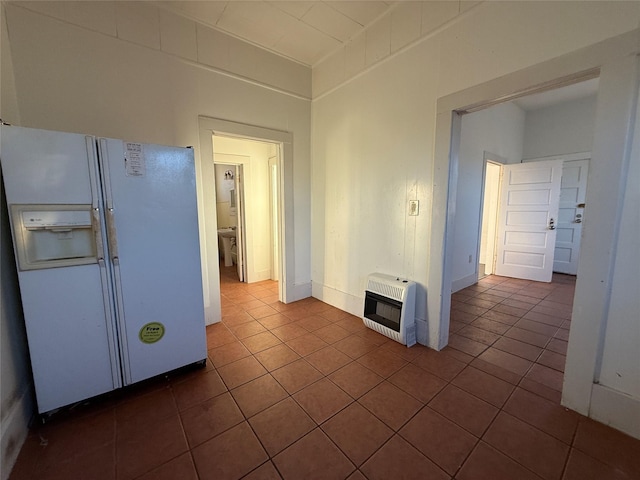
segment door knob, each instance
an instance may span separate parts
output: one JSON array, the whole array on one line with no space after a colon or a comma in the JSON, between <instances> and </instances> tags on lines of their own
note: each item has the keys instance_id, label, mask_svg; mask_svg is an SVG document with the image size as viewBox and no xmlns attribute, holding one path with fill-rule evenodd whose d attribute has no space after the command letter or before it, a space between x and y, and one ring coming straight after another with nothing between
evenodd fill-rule
<instances>
[{"instance_id":1,"label":"door knob","mask_svg":"<svg viewBox=\"0 0 640 480\"><path fill-rule=\"evenodd\" d=\"M576 216L574 222L575 223L581 223L582 221L582 215L580 214L576 214Z\"/></svg>"},{"instance_id":2,"label":"door knob","mask_svg":"<svg viewBox=\"0 0 640 480\"><path fill-rule=\"evenodd\" d=\"M550 218L549 223L548 229L551 230L555 230L555 223L553 218Z\"/></svg>"}]
</instances>

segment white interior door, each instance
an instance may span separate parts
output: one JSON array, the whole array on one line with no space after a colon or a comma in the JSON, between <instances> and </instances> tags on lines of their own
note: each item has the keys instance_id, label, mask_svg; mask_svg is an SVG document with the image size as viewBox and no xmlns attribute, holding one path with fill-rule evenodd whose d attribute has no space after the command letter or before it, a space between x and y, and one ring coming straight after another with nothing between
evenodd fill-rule
<instances>
[{"instance_id":1,"label":"white interior door","mask_svg":"<svg viewBox=\"0 0 640 480\"><path fill-rule=\"evenodd\" d=\"M582 160L565 161L563 167L557 228L554 261L554 272L576 275L577 271L583 220L589 159L580 159Z\"/></svg>"},{"instance_id":2,"label":"white interior door","mask_svg":"<svg viewBox=\"0 0 640 480\"><path fill-rule=\"evenodd\" d=\"M496 271L497 275L547 282L551 281L553 270L553 263L562 171L562 160L545 161L504 166L501 187L497 250Z\"/></svg>"},{"instance_id":3,"label":"white interior door","mask_svg":"<svg viewBox=\"0 0 640 480\"><path fill-rule=\"evenodd\" d=\"M237 165L235 178L236 182L235 188L237 221L236 233L237 265L238 277L240 282L246 282L245 267L245 262L246 254L245 247L246 243L245 238L245 220L244 197L244 182L243 165Z\"/></svg>"},{"instance_id":4,"label":"white interior door","mask_svg":"<svg viewBox=\"0 0 640 480\"><path fill-rule=\"evenodd\" d=\"M485 172L483 198L482 219L480 233L480 245L478 257L479 261L478 270L478 279L483 278L484 276L493 274L495 269L495 258L499 201L500 181L503 164L490 161L485 161Z\"/></svg>"},{"instance_id":5,"label":"white interior door","mask_svg":"<svg viewBox=\"0 0 640 480\"><path fill-rule=\"evenodd\" d=\"M279 255L279 210L278 206L279 200L278 181L279 177L278 172L278 161L277 157L271 157L269 160L270 184L270 202L271 224L271 242L272 246L271 277L272 280L279 280L279 266L280 262Z\"/></svg>"}]
</instances>

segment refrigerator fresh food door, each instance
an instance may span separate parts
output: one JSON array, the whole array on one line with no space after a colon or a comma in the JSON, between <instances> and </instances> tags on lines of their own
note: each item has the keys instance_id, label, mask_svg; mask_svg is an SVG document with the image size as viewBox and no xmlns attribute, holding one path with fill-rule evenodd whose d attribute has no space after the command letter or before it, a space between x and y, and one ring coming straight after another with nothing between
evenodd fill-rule
<instances>
[{"instance_id":1,"label":"refrigerator fresh food door","mask_svg":"<svg viewBox=\"0 0 640 480\"><path fill-rule=\"evenodd\" d=\"M111 308L108 273L105 266L104 238L100 220L101 194L98 186L95 139L84 135L2 126L0 131L2 171L8 206L15 212L29 211L28 205L35 205L32 210L37 212L56 211L81 211L79 215L59 214L56 221L86 224L89 211L93 239L87 240L87 228L82 228L75 248L86 258L77 265L69 266L52 261L53 268L46 268L47 257L65 257L64 248L51 246L51 242L67 243L75 228L63 228L56 232L52 231L53 216L45 214L33 218L37 224L29 234L41 236L28 254L33 262L39 264L39 269L19 269L18 275L39 413L43 413L111 390L121 385L119 359L115 337L115 323ZM10 218L15 247L20 244L15 230L22 227L12 214Z\"/></svg>"},{"instance_id":2,"label":"refrigerator fresh food door","mask_svg":"<svg viewBox=\"0 0 640 480\"><path fill-rule=\"evenodd\" d=\"M107 226L112 268L116 286L116 297L125 384L133 383L205 359L207 355L200 256L194 159L192 149L142 144L109 139L99 139L99 149L107 212Z\"/></svg>"}]
</instances>

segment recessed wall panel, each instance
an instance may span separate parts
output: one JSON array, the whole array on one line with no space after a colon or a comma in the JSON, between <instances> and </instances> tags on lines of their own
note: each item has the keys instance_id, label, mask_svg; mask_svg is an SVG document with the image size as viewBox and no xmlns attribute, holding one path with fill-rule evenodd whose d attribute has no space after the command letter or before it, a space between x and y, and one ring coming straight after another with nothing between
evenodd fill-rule
<instances>
[{"instance_id":1,"label":"recessed wall panel","mask_svg":"<svg viewBox=\"0 0 640 480\"><path fill-rule=\"evenodd\" d=\"M568 185L574 185L580 181L581 167L577 166L571 167L565 165L563 168L562 175L561 186Z\"/></svg>"},{"instance_id":2,"label":"recessed wall panel","mask_svg":"<svg viewBox=\"0 0 640 480\"><path fill-rule=\"evenodd\" d=\"M574 220L576 213L576 209L574 208L560 208L559 210L558 217L558 221L561 223L572 223Z\"/></svg>"},{"instance_id":3,"label":"recessed wall panel","mask_svg":"<svg viewBox=\"0 0 640 480\"><path fill-rule=\"evenodd\" d=\"M546 166L545 168L535 169L513 170L510 173L509 184L512 185L531 184L542 183L550 183L552 180L552 170Z\"/></svg>"},{"instance_id":4,"label":"recessed wall panel","mask_svg":"<svg viewBox=\"0 0 640 480\"><path fill-rule=\"evenodd\" d=\"M511 211L506 214L506 226L542 226L547 224L547 211L529 211L525 212Z\"/></svg>"},{"instance_id":5,"label":"recessed wall panel","mask_svg":"<svg viewBox=\"0 0 640 480\"><path fill-rule=\"evenodd\" d=\"M571 261L571 256L572 250L569 248L556 247L555 250L554 257L554 261L557 262L563 262L570 263Z\"/></svg>"},{"instance_id":6,"label":"recessed wall panel","mask_svg":"<svg viewBox=\"0 0 640 480\"><path fill-rule=\"evenodd\" d=\"M523 191L513 190L509 192L508 201L508 206L519 206L548 205L550 201L550 189L541 189L539 190L521 190Z\"/></svg>"},{"instance_id":7,"label":"recessed wall panel","mask_svg":"<svg viewBox=\"0 0 640 480\"><path fill-rule=\"evenodd\" d=\"M517 246L540 247L546 247L547 232L536 232L538 233L509 231L505 233L505 246Z\"/></svg>"},{"instance_id":8,"label":"recessed wall panel","mask_svg":"<svg viewBox=\"0 0 640 480\"><path fill-rule=\"evenodd\" d=\"M565 202L578 203L578 188L568 187L562 187L560 195L560 202Z\"/></svg>"},{"instance_id":9,"label":"recessed wall panel","mask_svg":"<svg viewBox=\"0 0 640 480\"><path fill-rule=\"evenodd\" d=\"M504 264L510 266L520 266L532 268L543 268L544 264L544 255L540 254L523 252L511 251L505 251L504 256Z\"/></svg>"},{"instance_id":10,"label":"recessed wall panel","mask_svg":"<svg viewBox=\"0 0 640 480\"><path fill-rule=\"evenodd\" d=\"M558 228L556 231L556 242L573 243L574 239L574 229L570 228Z\"/></svg>"}]
</instances>

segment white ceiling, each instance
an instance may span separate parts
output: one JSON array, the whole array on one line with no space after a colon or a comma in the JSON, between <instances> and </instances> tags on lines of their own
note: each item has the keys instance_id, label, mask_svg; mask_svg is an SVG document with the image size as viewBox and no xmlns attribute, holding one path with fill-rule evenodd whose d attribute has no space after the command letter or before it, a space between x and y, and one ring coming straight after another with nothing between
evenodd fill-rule
<instances>
[{"instance_id":1,"label":"white ceiling","mask_svg":"<svg viewBox=\"0 0 640 480\"><path fill-rule=\"evenodd\" d=\"M227 0L181 1L159 0L154 2L158 6L212 27L311 67L349 41L378 19L386 14L399 0L328 0L320 1L298 0ZM526 111L530 111L571 100L597 94L598 78L588 81L517 99L515 103Z\"/></svg>"},{"instance_id":2,"label":"white ceiling","mask_svg":"<svg viewBox=\"0 0 640 480\"><path fill-rule=\"evenodd\" d=\"M385 14L397 2L393 0L375 1L362 0L340 1L336 0L320 1L294 0L285 1L245 0L220 1L216 0L200 1L162 1L155 2L160 8L165 8L295 60L310 67L346 43L374 21Z\"/></svg>"}]
</instances>

